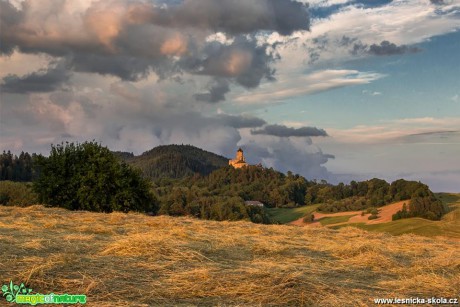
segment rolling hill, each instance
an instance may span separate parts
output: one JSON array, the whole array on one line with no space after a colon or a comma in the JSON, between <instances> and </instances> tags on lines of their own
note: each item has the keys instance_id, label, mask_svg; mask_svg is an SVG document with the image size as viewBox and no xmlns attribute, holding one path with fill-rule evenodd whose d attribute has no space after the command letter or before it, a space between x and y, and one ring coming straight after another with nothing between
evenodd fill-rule
<instances>
[{"instance_id":1,"label":"rolling hill","mask_svg":"<svg viewBox=\"0 0 460 307\"><path fill-rule=\"evenodd\" d=\"M191 176L195 174L207 175L215 170L228 165L228 158L212 153L190 145L162 145L154 148L138 156L124 152L114 152L114 154L129 164L140 169L145 177L153 180L161 178L182 178L187 176Z\"/></svg>"},{"instance_id":2,"label":"rolling hill","mask_svg":"<svg viewBox=\"0 0 460 307\"><path fill-rule=\"evenodd\" d=\"M356 227L367 231L386 232L394 235L409 234L409 233L423 236L434 237L439 236L460 239L460 230L458 226L460 222L460 194L450 193L437 193L436 195L448 209L447 213L438 221L433 221L417 217L403 219L392 221L391 216L404 201L385 206L380 208L379 218L374 220L367 220L368 214L361 216L360 211L347 211L338 213L330 214L319 213L315 211L318 206L306 206L295 209L286 209L281 213L271 209L272 218L280 220L285 223L300 226L317 226L321 225L335 229L346 227ZM304 223L302 216L307 214L314 214L317 220L313 223ZM288 216L292 218L282 220L283 216Z\"/></svg>"}]
</instances>

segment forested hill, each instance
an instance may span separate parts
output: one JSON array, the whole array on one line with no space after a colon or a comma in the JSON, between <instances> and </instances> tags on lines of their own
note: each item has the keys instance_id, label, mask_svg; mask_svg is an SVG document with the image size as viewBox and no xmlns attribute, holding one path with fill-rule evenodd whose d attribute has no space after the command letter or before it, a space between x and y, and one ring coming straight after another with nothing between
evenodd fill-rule
<instances>
[{"instance_id":1,"label":"forested hill","mask_svg":"<svg viewBox=\"0 0 460 307\"><path fill-rule=\"evenodd\" d=\"M134 156L133 154L124 152L115 152L114 154L129 164L140 169L145 177L153 180L165 177L170 178L182 178L187 176L191 176L197 173L204 175L208 175L213 171L228 165L228 158L212 153L190 145L162 145L154 148L138 156Z\"/></svg>"}]
</instances>

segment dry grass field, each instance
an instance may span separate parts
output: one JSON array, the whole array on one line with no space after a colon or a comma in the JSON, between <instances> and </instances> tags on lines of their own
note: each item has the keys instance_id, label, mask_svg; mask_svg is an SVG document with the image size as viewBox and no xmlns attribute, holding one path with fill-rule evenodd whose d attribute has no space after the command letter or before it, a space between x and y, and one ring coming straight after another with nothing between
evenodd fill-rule
<instances>
[{"instance_id":1,"label":"dry grass field","mask_svg":"<svg viewBox=\"0 0 460 307\"><path fill-rule=\"evenodd\" d=\"M313 227L321 225L336 226L336 225L356 223L372 224L376 224L387 223L392 221L392 215L403 208L403 204L408 204L408 201L401 201L378 208L379 212L377 219L369 220L368 217L372 214L368 213L362 216L362 211L349 211L334 213L324 213L315 211L311 212L315 217L315 221L311 223L307 223L303 221L303 217L291 222L292 225L301 226L313 226ZM343 220L341 219L331 219L333 218L337 218L340 217L349 217ZM322 222L326 219L330 219L330 222L324 223Z\"/></svg>"},{"instance_id":2,"label":"dry grass field","mask_svg":"<svg viewBox=\"0 0 460 307\"><path fill-rule=\"evenodd\" d=\"M247 222L224 222L202 221L189 218L153 217L138 214L73 212L36 205L25 208L0 206L0 282L24 282L36 292L49 293L87 294L88 306L362 306L373 305L373 298L412 297L458 297L460 286L460 243L449 239L434 239L413 235L392 236L384 233L369 233L359 229L348 227L336 230L326 228L300 227L285 225L258 225ZM0 305L8 305L0 296Z\"/></svg>"}]
</instances>

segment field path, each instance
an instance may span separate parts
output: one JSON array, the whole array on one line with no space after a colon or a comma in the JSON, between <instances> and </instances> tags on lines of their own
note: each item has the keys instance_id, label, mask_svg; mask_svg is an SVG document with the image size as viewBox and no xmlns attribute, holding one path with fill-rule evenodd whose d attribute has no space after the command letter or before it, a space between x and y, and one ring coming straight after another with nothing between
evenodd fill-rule
<instances>
[{"instance_id":1,"label":"field path","mask_svg":"<svg viewBox=\"0 0 460 307\"><path fill-rule=\"evenodd\" d=\"M311 223L306 223L303 221L303 217L294 221L290 223L291 225L302 226L318 227L322 226L319 220L325 217L333 217L342 216L355 215L350 218L348 222L326 225L329 226L334 226L353 223L377 224L391 222L393 214L402 209L404 202L407 206L410 201L406 200L388 205L378 208L379 211L378 218L374 220L368 220L369 214L365 214L364 216L360 216L362 211L350 211L334 213L322 213L315 211L313 214L315 218L315 221Z\"/></svg>"}]
</instances>

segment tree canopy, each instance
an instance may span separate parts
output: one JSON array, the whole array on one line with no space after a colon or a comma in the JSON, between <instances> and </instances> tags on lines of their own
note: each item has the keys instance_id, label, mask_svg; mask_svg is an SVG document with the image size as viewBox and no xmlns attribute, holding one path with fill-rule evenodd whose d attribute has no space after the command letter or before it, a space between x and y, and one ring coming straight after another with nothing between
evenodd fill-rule
<instances>
[{"instance_id":1,"label":"tree canopy","mask_svg":"<svg viewBox=\"0 0 460 307\"><path fill-rule=\"evenodd\" d=\"M150 190L149 182L141 176L140 172L132 168L125 163L120 161L106 148L95 142L87 142L80 144L66 142L56 146L52 145L49 157L45 157L41 155L36 157L35 163L40 175L34 182L34 190L38 195L40 201L48 205L62 207L73 210L84 210L105 212L120 211L141 211L156 212L158 208L157 202Z\"/></svg>"}]
</instances>

